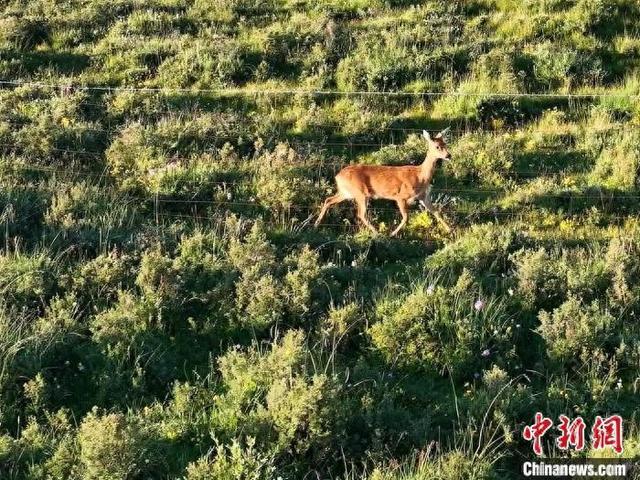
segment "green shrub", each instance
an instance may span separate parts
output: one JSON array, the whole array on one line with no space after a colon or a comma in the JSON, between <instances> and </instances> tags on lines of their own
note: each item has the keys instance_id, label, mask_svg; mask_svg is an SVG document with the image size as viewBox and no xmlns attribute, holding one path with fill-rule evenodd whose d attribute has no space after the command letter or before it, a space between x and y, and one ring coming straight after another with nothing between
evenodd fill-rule
<instances>
[{"instance_id":1,"label":"green shrub","mask_svg":"<svg viewBox=\"0 0 640 480\"><path fill-rule=\"evenodd\" d=\"M44 18L23 17L19 18L15 17L5 17L0 20L0 44L4 43L10 47L20 50L30 50L40 45L48 42L50 35L50 25Z\"/></svg>"},{"instance_id":2,"label":"green shrub","mask_svg":"<svg viewBox=\"0 0 640 480\"><path fill-rule=\"evenodd\" d=\"M42 316L38 318L34 325L38 343L44 346L43 350L51 350L55 347L60 346L64 348L67 337L77 333L82 329L79 323L80 313L80 306L76 298L73 294L68 294L63 297L54 297L49 303Z\"/></svg>"},{"instance_id":3,"label":"green shrub","mask_svg":"<svg viewBox=\"0 0 640 480\"><path fill-rule=\"evenodd\" d=\"M498 272L504 271L508 265L508 259L509 253L515 250L522 241L515 230L499 228L491 224L474 225L459 238L433 254L425 262L426 267L432 269L452 269L459 272L464 268L477 272L490 271Z\"/></svg>"},{"instance_id":4,"label":"green shrub","mask_svg":"<svg viewBox=\"0 0 640 480\"><path fill-rule=\"evenodd\" d=\"M66 475L75 473L71 465L58 456L56 462L52 461L51 453L58 450L62 443L70 444L73 440L73 428L68 410L61 409L55 412L45 412L41 421L36 420L33 416L28 419L17 438L10 439L10 437L0 436L0 457L4 458L0 466L0 472L3 476L12 475L21 478L76 478L73 476L55 476L56 472Z\"/></svg>"},{"instance_id":5,"label":"green shrub","mask_svg":"<svg viewBox=\"0 0 640 480\"><path fill-rule=\"evenodd\" d=\"M157 313L154 307L147 302L136 297L129 292L123 291L118 294L118 302L110 309L100 312L91 320L90 327L95 341L103 346L104 351L116 359L122 359L127 357L128 352L139 344L143 335L157 328L162 329L163 325L157 325Z\"/></svg>"},{"instance_id":6,"label":"green shrub","mask_svg":"<svg viewBox=\"0 0 640 480\"><path fill-rule=\"evenodd\" d=\"M430 117L440 120L452 121L452 119L469 120L480 120L480 109L483 103L489 98L483 94L494 92L514 92L517 86L514 81L513 74L509 66L505 66L490 55L486 55L479 59L469 75L459 82L455 88L455 94L440 97L434 102Z\"/></svg>"},{"instance_id":7,"label":"green shrub","mask_svg":"<svg viewBox=\"0 0 640 480\"><path fill-rule=\"evenodd\" d=\"M224 45L220 45L220 40L212 38L199 40L183 46L177 54L164 61L159 67L154 82L164 87L177 88L185 88L189 87L214 89L231 86L239 83L248 80L251 72L251 58L253 54L248 47L237 41L227 40Z\"/></svg>"},{"instance_id":8,"label":"green shrub","mask_svg":"<svg viewBox=\"0 0 640 480\"><path fill-rule=\"evenodd\" d=\"M232 238L228 250L229 259L231 263L238 271L243 272L256 268L263 272L273 268L276 259L275 254L275 247L267 240L265 232L265 225L261 222L254 222L248 235L242 240L236 238Z\"/></svg>"},{"instance_id":9,"label":"green shrub","mask_svg":"<svg viewBox=\"0 0 640 480\"><path fill-rule=\"evenodd\" d=\"M136 218L140 205L136 205L119 195L110 194L105 195L103 186L80 182L58 189L54 194L49 207L44 216L45 224L51 228L64 232L68 235L98 236L103 232L109 232L114 238L119 233L128 232L132 220Z\"/></svg>"},{"instance_id":10,"label":"green shrub","mask_svg":"<svg viewBox=\"0 0 640 480\"><path fill-rule=\"evenodd\" d=\"M388 363L442 373L449 372L457 377L468 375L489 359L504 362L511 353L513 332L510 319L502 302L494 298L485 298L477 289L469 288L461 278L459 286L450 288L434 285L416 284L410 293L403 295L387 295L376 303L376 316L378 321L371 326L368 332L374 347Z\"/></svg>"},{"instance_id":11,"label":"green shrub","mask_svg":"<svg viewBox=\"0 0 640 480\"><path fill-rule=\"evenodd\" d=\"M90 153L78 155L74 163L85 165L95 162L90 166L95 167L96 155L104 146L104 133L98 124L85 119L82 110L82 104L89 98L86 92L70 91L65 94L63 88L52 93L46 90L39 91L36 87L22 87L8 95L9 102L0 109L0 114L7 116L12 125L12 130L8 144L3 145L3 150L27 157L30 164L39 163L46 165L53 165L61 163L71 164L68 151Z\"/></svg>"},{"instance_id":12,"label":"green shrub","mask_svg":"<svg viewBox=\"0 0 640 480\"><path fill-rule=\"evenodd\" d=\"M55 279L56 269L56 262L50 258L46 252L30 255L19 253L0 255L0 291L5 302L21 306L33 305L37 302L43 300L52 294L56 285Z\"/></svg>"},{"instance_id":13,"label":"green shrub","mask_svg":"<svg viewBox=\"0 0 640 480\"><path fill-rule=\"evenodd\" d=\"M297 316L307 314L311 308L313 300L321 298L318 292L318 282L321 272L318 253L305 245L298 251L291 254L285 259L285 263L289 267L284 279L287 306L290 313Z\"/></svg>"},{"instance_id":14,"label":"green shrub","mask_svg":"<svg viewBox=\"0 0 640 480\"><path fill-rule=\"evenodd\" d=\"M89 299L93 302L99 302L104 299L113 300L117 297L117 293L133 283L133 260L130 255L124 254L115 249L107 253L101 254L93 259L82 263L72 277L72 287L75 293Z\"/></svg>"},{"instance_id":15,"label":"green shrub","mask_svg":"<svg viewBox=\"0 0 640 480\"><path fill-rule=\"evenodd\" d=\"M572 79L571 72L579 57L578 53L572 49L564 48L555 45L551 42L546 42L535 45L528 53L532 56L533 70L535 76L535 80L540 86L540 88L548 90L555 90L563 87L568 88Z\"/></svg>"},{"instance_id":16,"label":"green shrub","mask_svg":"<svg viewBox=\"0 0 640 480\"><path fill-rule=\"evenodd\" d=\"M78 439L83 478L89 479L112 480L122 480L137 476L144 468L144 443L141 428L121 413L101 414L95 409L84 418L79 428Z\"/></svg>"},{"instance_id":17,"label":"green shrub","mask_svg":"<svg viewBox=\"0 0 640 480\"><path fill-rule=\"evenodd\" d=\"M456 480L468 479L479 480L487 480L495 478L496 473L490 459L475 459L471 453L458 450L440 454L432 459L427 456L419 457L415 460L410 460L403 464L392 467L378 467L366 478L369 480L437 480L441 479Z\"/></svg>"},{"instance_id":18,"label":"green shrub","mask_svg":"<svg viewBox=\"0 0 640 480\"><path fill-rule=\"evenodd\" d=\"M190 464L187 468L187 480L267 480L272 478L276 470L271 457L255 451L253 447L253 442L248 439L249 445L243 448L239 442L234 440L230 446L217 445L214 458L202 458Z\"/></svg>"},{"instance_id":19,"label":"green shrub","mask_svg":"<svg viewBox=\"0 0 640 480\"><path fill-rule=\"evenodd\" d=\"M278 3L274 0L195 0L192 13L196 18L204 18L218 22L231 23L235 21L241 16L247 16L251 17L256 16L266 15L272 12L277 7Z\"/></svg>"},{"instance_id":20,"label":"green shrub","mask_svg":"<svg viewBox=\"0 0 640 480\"><path fill-rule=\"evenodd\" d=\"M598 157L595 165L590 177L593 183L610 189L619 190L635 190L640 184L640 134L636 131L632 129L625 129L620 134L612 136L612 138L608 139L607 146L602 151Z\"/></svg>"},{"instance_id":21,"label":"green shrub","mask_svg":"<svg viewBox=\"0 0 640 480\"><path fill-rule=\"evenodd\" d=\"M312 183L303 170L300 169L300 164L304 162L294 149L284 144L278 144L272 152L265 152L254 160L256 171L255 179L257 199L261 204L277 213L288 211L296 206L312 204L319 196L320 189Z\"/></svg>"},{"instance_id":22,"label":"green shrub","mask_svg":"<svg viewBox=\"0 0 640 480\"><path fill-rule=\"evenodd\" d=\"M257 266L244 272L236 285L236 299L237 317L242 326L262 331L282 320L285 314L285 300L283 296L283 286L279 280L269 273L262 273Z\"/></svg>"},{"instance_id":23,"label":"green shrub","mask_svg":"<svg viewBox=\"0 0 640 480\"><path fill-rule=\"evenodd\" d=\"M348 91L387 91L399 90L406 84L415 79L415 65L413 57L409 51L400 51L376 43L370 44L361 43L358 49L340 61L336 73L336 83L341 90Z\"/></svg>"},{"instance_id":24,"label":"green shrub","mask_svg":"<svg viewBox=\"0 0 640 480\"><path fill-rule=\"evenodd\" d=\"M600 306L596 300L587 306L573 296L552 312L542 311L539 316L540 322L539 332L547 344L547 354L551 360L562 364L574 362L577 358L589 358L592 354L606 342L616 341L609 336L616 324L616 319L605 309Z\"/></svg>"},{"instance_id":25,"label":"green shrub","mask_svg":"<svg viewBox=\"0 0 640 480\"><path fill-rule=\"evenodd\" d=\"M422 137L416 134L410 134L406 139L404 143L399 145L387 145L366 156L364 160L368 163L380 165L415 165L421 163L425 159L427 151L427 145Z\"/></svg>"},{"instance_id":26,"label":"green shrub","mask_svg":"<svg viewBox=\"0 0 640 480\"><path fill-rule=\"evenodd\" d=\"M166 117L152 125L131 124L124 128L106 151L106 158L112 173L122 189L157 189L160 178L173 170L182 168L190 163L192 156L200 155L203 149L221 147L233 139L242 144L243 127L239 122L239 117L234 114L221 113L217 114L212 113L192 118Z\"/></svg>"},{"instance_id":27,"label":"green shrub","mask_svg":"<svg viewBox=\"0 0 640 480\"><path fill-rule=\"evenodd\" d=\"M287 18L286 22L277 22L270 25L265 31L262 48L262 64L266 65L268 69L262 69L259 75L263 81L267 77L294 77L302 70L303 66L311 67L311 71L303 72L307 74L313 73L313 67L320 69L324 67L325 61L323 49L327 33L317 26L322 25L328 20L322 15L311 15L299 12L295 12Z\"/></svg>"},{"instance_id":28,"label":"green shrub","mask_svg":"<svg viewBox=\"0 0 640 480\"><path fill-rule=\"evenodd\" d=\"M191 234L182 237L177 248L177 255L173 261L172 268L177 280L179 289L178 297L181 303L180 311L184 314L193 314L196 318L202 315L203 309L217 313L227 311L226 299L232 290L232 280L233 274L229 272L229 264L225 258L221 239L211 232L196 231Z\"/></svg>"},{"instance_id":29,"label":"green shrub","mask_svg":"<svg viewBox=\"0 0 640 480\"><path fill-rule=\"evenodd\" d=\"M612 282L608 294L613 304L617 305L623 308L627 307L635 306L640 299L640 286L637 281L640 270L640 264L638 260L640 256L638 237L632 230L624 235L610 239L604 258L606 268L612 277Z\"/></svg>"},{"instance_id":30,"label":"green shrub","mask_svg":"<svg viewBox=\"0 0 640 480\"><path fill-rule=\"evenodd\" d=\"M517 290L524 303L534 309L542 307L551 308L558 306L567 296L575 296L586 301L596 298L605 293L611 282L611 274L602 260L598 251L580 250L557 252L549 252L542 248L535 251L522 250L513 254L511 258L515 266L515 278L517 282Z\"/></svg>"},{"instance_id":31,"label":"green shrub","mask_svg":"<svg viewBox=\"0 0 640 480\"><path fill-rule=\"evenodd\" d=\"M288 453L322 455L322 448L326 447L326 417L323 405L333 396L331 383L325 375L313 374L307 370L303 334L299 331L290 331L269 351L261 352L255 347L245 352L231 350L219 359L219 365L223 388L211 416L211 426L220 438L233 439L240 433L254 437L257 450L267 454L284 455Z\"/></svg>"},{"instance_id":32,"label":"green shrub","mask_svg":"<svg viewBox=\"0 0 640 480\"><path fill-rule=\"evenodd\" d=\"M518 141L511 135L490 136L479 134L467 134L457 140L450 150L451 155L454 160L449 167L457 178L465 178L471 182L477 179L482 184L490 186L503 186L507 181L514 167L515 155L520 146Z\"/></svg>"},{"instance_id":33,"label":"green shrub","mask_svg":"<svg viewBox=\"0 0 640 480\"><path fill-rule=\"evenodd\" d=\"M173 261L158 250L150 250L142 257L138 274L136 280L136 284L140 289L145 297L155 304L160 306L166 301L170 301L176 298L178 288L176 274L172 268Z\"/></svg>"}]
</instances>

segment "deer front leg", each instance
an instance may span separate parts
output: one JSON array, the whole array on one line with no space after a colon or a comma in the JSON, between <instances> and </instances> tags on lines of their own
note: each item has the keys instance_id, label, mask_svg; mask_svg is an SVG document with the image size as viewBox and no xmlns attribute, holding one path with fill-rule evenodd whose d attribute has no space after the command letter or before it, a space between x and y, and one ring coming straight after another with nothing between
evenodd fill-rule
<instances>
[{"instance_id":1,"label":"deer front leg","mask_svg":"<svg viewBox=\"0 0 640 480\"><path fill-rule=\"evenodd\" d=\"M439 211L435 207L432 203L428 195L421 199L420 203L424 209L434 216L435 219L444 227L447 232L451 232L451 228L448 224L442 217Z\"/></svg>"},{"instance_id":2,"label":"deer front leg","mask_svg":"<svg viewBox=\"0 0 640 480\"><path fill-rule=\"evenodd\" d=\"M400 224L398 226L391 234L392 237L397 235L400 230L406 225L408 218L408 206L406 200L402 199L398 199L396 202L402 217Z\"/></svg>"}]
</instances>

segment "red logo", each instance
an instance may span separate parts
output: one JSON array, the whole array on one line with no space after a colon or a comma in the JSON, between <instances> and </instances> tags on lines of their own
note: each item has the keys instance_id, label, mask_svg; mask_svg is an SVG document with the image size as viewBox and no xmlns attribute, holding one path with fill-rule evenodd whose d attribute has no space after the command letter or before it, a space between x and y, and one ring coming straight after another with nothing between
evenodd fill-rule
<instances>
[{"instance_id":1,"label":"red logo","mask_svg":"<svg viewBox=\"0 0 640 480\"><path fill-rule=\"evenodd\" d=\"M561 432L561 434L557 439L558 448L562 450L566 450L571 447L579 451L583 450L585 445L584 436L586 425L581 416L577 417L572 423L566 415L560 415L559 418L561 422L558 428Z\"/></svg>"},{"instance_id":2,"label":"red logo","mask_svg":"<svg viewBox=\"0 0 640 480\"><path fill-rule=\"evenodd\" d=\"M622 417L618 415L613 415L604 419L597 415L591 431L591 447L596 450L610 447L619 455L623 450L623 438ZM578 417L573 421L565 415L559 415L560 422L557 427L560 433L555 442L560 450L567 450L571 448L579 451L584 450L586 425L582 417ZM542 438L553 425L553 421L537 411L533 424L525 426L522 438L533 443L533 451L538 455L542 455Z\"/></svg>"},{"instance_id":3,"label":"red logo","mask_svg":"<svg viewBox=\"0 0 640 480\"><path fill-rule=\"evenodd\" d=\"M592 445L594 449L602 449L608 447L612 447L615 452L619 454L623 452L622 439L623 435L622 430L622 418L618 415L613 415L604 419L598 415L592 429Z\"/></svg>"},{"instance_id":4,"label":"red logo","mask_svg":"<svg viewBox=\"0 0 640 480\"><path fill-rule=\"evenodd\" d=\"M551 419L544 417L542 413L538 412L535 415L535 421L533 425L525 427L523 434L524 440L533 441L533 449L536 455L541 455L542 451L541 440L545 433L552 427L553 423Z\"/></svg>"}]
</instances>

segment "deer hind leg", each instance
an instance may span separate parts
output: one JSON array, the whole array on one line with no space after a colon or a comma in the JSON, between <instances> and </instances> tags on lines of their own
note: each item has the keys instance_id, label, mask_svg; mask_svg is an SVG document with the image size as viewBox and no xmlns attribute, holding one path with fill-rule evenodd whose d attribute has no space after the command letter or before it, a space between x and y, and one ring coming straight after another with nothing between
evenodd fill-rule
<instances>
[{"instance_id":1,"label":"deer hind leg","mask_svg":"<svg viewBox=\"0 0 640 480\"><path fill-rule=\"evenodd\" d=\"M421 201L422 206L431 214L432 214L437 221L444 227L447 232L451 232L451 228L449 224L445 221L438 210L434 206L429 198L425 198L425 199Z\"/></svg>"},{"instance_id":2,"label":"deer hind leg","mask_svg":"<svg viewBox=\"0 0 640 480\"><path fill-rule=\"evenodd\" d=\"M402 216L402 220L398 226L391 234L391 236L397 235L400 230L405 226L408 220L408 205L406 200L398 199L400 200L396 200L397 205L400 212Z\"/></svg>"},{"instance_id":3,"label":"deer hind leg","mask_svg":"<svg viewBox=\"0 0 640 480\"><path fill-rule=\"evenodd\" d=\"M335 194L335 195L328 197L325 201L318 217L315 223L316 228L319 225L326 214L327 210L334 205L335 205L347 199L340 193Z\"/></svg>"},{"instance_id":4,"label":"deer hind leg","mask_svg":"<svg viewBox=\"0 0 640 480\"><path fill-rule=\"evenodd\" d=\"M364 196L362 197L358 197L354 199L356 203L357 207L357 215L361 222L367 227L374 233L378 233L376 229L368 220L366 216L367 206L367 200Z\"/></svg>"}]
</instances>

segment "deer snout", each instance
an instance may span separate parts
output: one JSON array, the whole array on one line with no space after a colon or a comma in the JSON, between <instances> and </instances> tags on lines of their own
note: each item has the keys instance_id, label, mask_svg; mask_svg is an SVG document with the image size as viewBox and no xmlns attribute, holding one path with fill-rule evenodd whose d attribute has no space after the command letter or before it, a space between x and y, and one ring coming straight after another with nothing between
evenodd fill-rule
<instances>
[{"instance_id":1,"label":"deer snout","mask_svg":"<svg viewBox=\"0 0 640 480\"><path fill-rule=\"evenodd\" d=\"M448 161L451 160L451 155L450 153L446 153L448 154L443 158Z\"/></svg>"}]
</instances>

